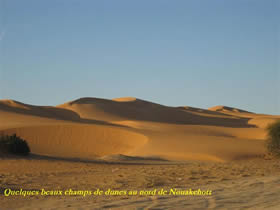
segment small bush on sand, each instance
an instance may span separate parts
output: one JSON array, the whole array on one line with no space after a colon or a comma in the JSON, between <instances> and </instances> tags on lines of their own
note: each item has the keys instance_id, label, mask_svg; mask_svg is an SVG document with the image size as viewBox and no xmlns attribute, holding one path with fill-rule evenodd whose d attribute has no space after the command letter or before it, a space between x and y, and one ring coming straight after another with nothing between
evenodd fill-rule
<instances>
[{"instance_id":1,"label":"small bush on sand","mask_svg":"<svg viewBox=\"0 0 280 210\"><path fill-rule=\"evenodd\" d=\"M268 134L267 144L267 148L270 154L272 155L280 158L280 120L279 120L274 123L270 124L267 128Z\"/></svg>"},{"instance_id":2,"label":"small bush on sand","mask_svg":"<svg viewBox=\"0 0 280 210\"><path fill-rule=\"evenodd\" d=\"M0 137L0 151L7 153L19 155L27 155L30 153L30 149L27 143L24 139L22 139L15 134L11 136L4 136Z\"/></svg>"}]
</instances>

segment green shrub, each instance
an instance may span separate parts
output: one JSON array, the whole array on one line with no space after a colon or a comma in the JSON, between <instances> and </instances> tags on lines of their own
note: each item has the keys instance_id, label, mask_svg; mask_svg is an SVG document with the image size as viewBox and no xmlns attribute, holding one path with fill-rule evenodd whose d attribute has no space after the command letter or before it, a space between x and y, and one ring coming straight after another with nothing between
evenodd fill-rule
<instances>
[{"instance_id":1,"label":"green shrub","mask_svg":"<svg viewBox=\"0 0 280 210\"><path fill-rule=\"evenodd\" d=\"M22 155L27 155L30 153L30 149L27 143L24 139L22 139L15 134L11 136L4 136L0 137L0 151L13 154Z\"/></svg>"},{"instance_id":2,"label":"green shrub","mask_svg":"<svg viewBox=\"0 0 280 210\"><path fill-rule=\"evenodd\" d=\"M280 157L280 120L279 120L272 124L271 124L267 127L268 135L267 144L267 148L271 155L275 156Z\"/></svg>"}]
</instances>

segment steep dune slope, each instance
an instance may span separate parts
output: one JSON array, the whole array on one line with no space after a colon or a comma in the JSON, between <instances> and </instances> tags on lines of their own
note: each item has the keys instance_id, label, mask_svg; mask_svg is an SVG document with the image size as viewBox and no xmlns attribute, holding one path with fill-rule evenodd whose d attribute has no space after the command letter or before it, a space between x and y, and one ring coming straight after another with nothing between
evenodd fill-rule
<instances>
[{"instance_id":1,"label":"steep dune slope","mask_svg":"<svg viewBox=\"0 0 280 210\"><path fill-rule=\"evenodd\" d=\"M57 106L57 107L73 111L79 114L81 118L99 120L107 121L111 122L128 120L133 121L144 121L164 123L179 124L208 125L216 125L226 127L254 127L247 124L247 119L223 115L219 113L216 114L213 112L208 111L208 115L197 112L180 107L170 107L134 98L122 98L110 100L93 98L83 98Z\"/></svg>"}]
</instances>

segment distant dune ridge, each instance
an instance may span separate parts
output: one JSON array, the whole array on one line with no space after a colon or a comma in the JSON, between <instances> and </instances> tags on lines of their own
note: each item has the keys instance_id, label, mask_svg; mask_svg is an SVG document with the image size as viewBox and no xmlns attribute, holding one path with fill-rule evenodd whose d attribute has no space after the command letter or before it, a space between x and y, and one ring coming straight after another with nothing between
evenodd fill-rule
<instances>
[{"instance_id":1,"label":"distant dune ridge","mask_svg":"<svg viewBox=\"0 0 280 210\"><path fill-rule=\"evenodd\" d=\"M208 109L214 111L229 112L244 113L253 113L251 112L250 112L240 109L230 107L226 106L215 106Z\"/></svg>"},{"instance_id":2,"label":"distant dune ridge","mask_svg":"<svg viewBox=\"0 0 280 210\"><path fill-rule=\"evenodd\" d=\"M0 100L0 134L7 134L15 133L27 140L33 153L43 155L58 157L94 159L100 157L118 157L122 158L127 156L146 157L154 156L165 159L186 160L192 159L200 160L224 161L254 157L265 153L264 141L266 137L265 128L268 124L280 118L279 116L274 116L254 113L239 109L225 106L218 106L207 109L203 109L185 106L179 107L170 107L131 97L111 99L82 98L55 106L34 106L11 100Z\"/></svg>"},{"instance_id":3,"label":"distant dune ridge","mask_svg":"<svg viewBox=\"0 0 280 210\"><path fill-rule=\"evenodd\" d=\"M25 104L17 101L11 100L0 100L0 110L5 111L17 113L21 114L38 116L50 118L59 119L67 119L65 120L79 119L79 115L76 113L66 109L62 109L57 107L47 106L37 106Z\"/></svg>"}]
</instances>

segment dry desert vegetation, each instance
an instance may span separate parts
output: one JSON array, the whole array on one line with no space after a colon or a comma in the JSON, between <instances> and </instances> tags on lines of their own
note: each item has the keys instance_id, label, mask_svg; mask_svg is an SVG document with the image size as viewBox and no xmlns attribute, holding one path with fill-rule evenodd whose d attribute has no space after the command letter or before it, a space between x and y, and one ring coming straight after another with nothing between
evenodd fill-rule
<instances>
[{"instance_id":1,"label":"dry desert vegetation","mask_svg":"<svg viewBox=\"0 0 280 210\"><path fill-rule=\"evenodd\" d=\"M279 160L267 157L265 144L266 136L266 126L280 118L280 116L257 114L234 108L223 106L218 106L207 109L202 109L191 107L170 107L134 98L129 97L110 100L94 98L83 98L56 106L34 106L11 100L0 100L0 135L9 135L16 134L27 141L31 151L30 155L25 157L1 154L0 175L1 209L160 209L247 209L280 208L279 198L280 194ZM111 190L111 195L94 196L90 195L52 196L25 196L13 195L5 196L5 189L13 191L31 191L42 190L49 191L70 190L74 192L81 191ZM168 191L172 189L183 190L192 189L211 190L212 194L208 196L162 195L114 195L114 193L131 190L149 193L155 189L163 189Z\"/></svg>"}]
</instances>

